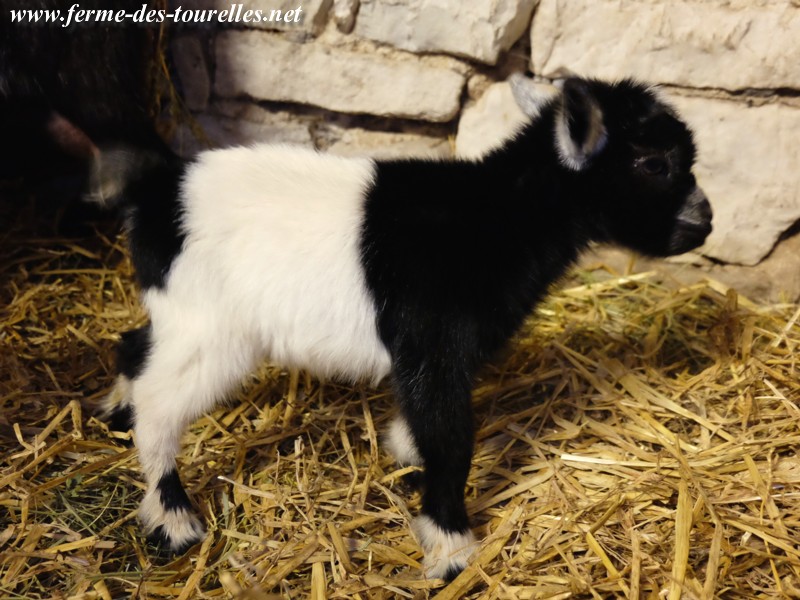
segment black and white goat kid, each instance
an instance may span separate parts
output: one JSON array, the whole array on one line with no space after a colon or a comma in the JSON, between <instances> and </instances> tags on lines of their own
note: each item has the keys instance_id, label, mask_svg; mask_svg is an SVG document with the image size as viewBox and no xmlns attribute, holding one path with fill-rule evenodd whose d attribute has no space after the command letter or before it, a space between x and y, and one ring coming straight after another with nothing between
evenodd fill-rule
<instances>
[{"instance_id":1,"label":"black and white goat kid","mask_svg":"<svg viewBox=\"0 0 800 600\"><path fill-rule=\"evenodd\" d=\"M575 78L566 81L560 94L537 109L537 117L503 145L479 161L377 160L341 158L293 147L262 145L204 152L191 163L108 150L94 169L99 201L121 186L121 194L107 203L119 203L126 212L132 254L151 321L148 327L123 335L120 351L120 376L107 406L118 426L132 423L148 488L139 513L145 529L179 552L198 541L205 531L180 483L176 463L182 432L195 419L212 408L264 358L322 376L377 382L390 375L400 410L387 435L388 447L400 463L422 466L422 511L414 526L424 551L427 576L449 578L464 568L475 548L463 497L475 442L470 390L475 371L515 333L534 306L591 241L618 244L655 257L683 253L700 245L711 230L711 210L691 171L696 152L689 129L651 88L629 81L612 84Z\"/></svg>"}]
</instances>

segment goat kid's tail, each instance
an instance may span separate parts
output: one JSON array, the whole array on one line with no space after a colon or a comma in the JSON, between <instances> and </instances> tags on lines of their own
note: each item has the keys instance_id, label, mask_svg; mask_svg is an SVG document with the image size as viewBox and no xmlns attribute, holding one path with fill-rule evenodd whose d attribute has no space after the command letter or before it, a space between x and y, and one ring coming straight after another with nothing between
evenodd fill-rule
<instances>
[{"instance_id":1,"label":"goat kid's tail","mask_svg":"<svg viewBox=\"0 0 800 600\"><path fill-rule=\"evenodd\" d=\"M165 171L178 169L183 161L167 148L145 149L123 145L99 147L92 159L89 176L88 189L84 196L85 201L107 208L124 207L130 196L128 192L135 186L145 183L155 175Z\"/></svg>"}]
</instances>

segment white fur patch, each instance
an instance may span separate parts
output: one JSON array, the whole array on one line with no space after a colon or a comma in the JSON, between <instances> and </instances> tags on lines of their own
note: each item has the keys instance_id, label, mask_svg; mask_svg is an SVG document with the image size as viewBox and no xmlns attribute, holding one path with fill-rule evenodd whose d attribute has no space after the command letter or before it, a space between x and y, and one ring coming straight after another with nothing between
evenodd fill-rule
<instances>
[{"instance_id":1,"label":"white fur patch","mask_svg":"<svg viewBox=\"0 0 800 600\"><path fill-rule=\"evenodd\" d=\"M219 354L214 360L268 359L282 366L304 368L318 376L379 381L390 371L390 356L378 337L375 309L364 280L360 244L365 194L374 177L375 164L370 160L335 157L298 147L265 145L204 152L187 173L183 188L185 243L171 268L165 291L152 290L144 297L158 338L166 327L180 338L209 335L222 336L215 346L235 349L237 355Z\"/></svg>"},{"instance_id":2,"label":"white fur patch","mask_svg":"<svg viewBox=\"0 0 800 600\"><path fill-rule=\"evenodd\" d=\"M425 553L424 562L425 575L429 578L443 578L450 572L463 570L468 564L478 545L472 532L461 533L447 532L443 530L429 517L425 515L417 516L411 526Z\"/></svg>"},{"instance_id":3,"label":"white fur patch","mask_svg":"<svg viewBox=\"0 0 800 600\"><path fill-rule=\"evenodd\" d=\"M159 493L155 488L150 488L146 494L139 508L138 516L146 533L149 534L161 527L170 544L170 549L174 551L200 541L205 535L204 527L198 517L190 511L185 509L171 510L165 510L161 503Z\"/></svg>"},{"instance_id":4,"label":"white fur patch","mask_svg":"<svg viewBox=\"0 0 800 600\"><path fill-rule=\"evenodd\" d=\"M423 462L422 458L417 448L411 431L406 420L401 415L397 415L392 421L390 425L385 439L385 443L388 451L401 466L421 466Z\"/></svg>"}]
</instances>

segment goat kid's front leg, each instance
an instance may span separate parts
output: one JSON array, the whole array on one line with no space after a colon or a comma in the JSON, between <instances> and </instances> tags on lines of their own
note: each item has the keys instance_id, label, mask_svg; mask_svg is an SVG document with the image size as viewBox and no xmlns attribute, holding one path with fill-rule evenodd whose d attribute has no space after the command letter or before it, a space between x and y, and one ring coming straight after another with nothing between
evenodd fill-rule
<instances>
[{"instance_id":1,"label":"goat kid's front leg","mask_svg":"<svg viewBox=\"0 0 800 600\"><path fill-rule=\"evenodd\" d=\"M464 497L466 483L470 467L474 443L474 425L471 407L470 376L444 366L432 369L421 367L411 370L398 370L395 377L401 412L389 430L389 449L402 464L420 464L425 468L422 477L422 512L411 525L425 553L424 564L426 576L451 580L465 568L477 545L469 526Z\"/></svg>"}]
</instances>

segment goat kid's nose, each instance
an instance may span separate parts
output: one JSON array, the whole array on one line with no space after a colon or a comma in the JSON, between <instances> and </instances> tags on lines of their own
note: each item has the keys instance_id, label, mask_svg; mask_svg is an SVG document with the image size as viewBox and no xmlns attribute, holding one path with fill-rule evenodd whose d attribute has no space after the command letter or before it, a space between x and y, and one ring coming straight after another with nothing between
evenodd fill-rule
<instances>
[{"instance_id":1,"label":"goat kid's nose","mask_svg":"<svg viewBox=\"0 0 800 600\"><path fill-rule=\"evenodd\" d=\"M678 215L678 220L691 225L702 225L710 227L713 214L710 204L705 194L701 188L697 186L690 193Z\"/></svg>"},{"instance_id":2,"label":"goat kid's nose","mask_svg":"<svg viewBox=\"0 0 800 600\"><path fill-rule=\"evenodd\" d=\"M711 221L713 216L713 212L710 204L705 194L700 187L696 187L694 193L698 193L697 206L697 210L699 211L701 218L707 221Z\"/></svg>"}]
</instances>

